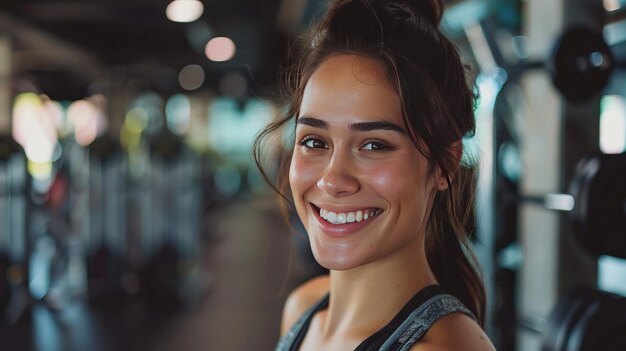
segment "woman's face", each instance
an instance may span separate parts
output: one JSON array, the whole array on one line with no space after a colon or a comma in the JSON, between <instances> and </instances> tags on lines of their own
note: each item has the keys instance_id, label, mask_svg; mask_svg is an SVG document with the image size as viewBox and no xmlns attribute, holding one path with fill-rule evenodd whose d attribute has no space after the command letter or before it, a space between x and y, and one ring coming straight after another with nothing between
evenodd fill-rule
<instances>
[{"instance_id":1,"label":"woman's face","mask_svg":"<svg viewBox=\"0 0 626 351\"><path fill-rule=\"evenodd\" d=\"M355 55L331 56L321 64L306 85L296 126L296 142L290 166L289 180L297 211L308 233L314 255L321 265L334 270L343 270L365 265L380 260L414 256L422 246L426 223L436 191L444 189L439 172L429 172L428 161L413 145L403 125L402 112L399 97L386 78L383 66L375 60Z\"/></svg>"}]
</instances>

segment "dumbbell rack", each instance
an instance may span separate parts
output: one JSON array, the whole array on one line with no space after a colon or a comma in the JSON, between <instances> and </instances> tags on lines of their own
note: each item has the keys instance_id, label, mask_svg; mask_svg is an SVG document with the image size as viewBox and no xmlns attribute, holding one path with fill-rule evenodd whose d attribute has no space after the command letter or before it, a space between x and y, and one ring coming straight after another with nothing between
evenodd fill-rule
<instances>
[{"instance_id":1,"label":"dumbbell rack","mask_svg":"<svg viewBox=\"0 0 626 351\"><path fill-rule=\"evenodd\" d=\"M497 29L484 22L474 26L466 26L465 31L470 45L483 74L490 77L496 89L502 89L504 82L514 81L524 101L509 121L504 121L493 113L477 110L477 134L481 148L481 178L478 183L481 196L478 211L481 215L482 228L479 221L479 239L477 249L485 274L489 299L487 329L500 350L540 350L551 314L558 301L577 285L595 287L597 283L597 258L585 251L574 237L568 213L551 211L537 201L519 201L539 197L522 194L567 193L569 184L574 176L576 165L580 160L599 150L599 133L600 95L584 94L592 97L584 101L564 98L567 94L557 91L546 70L535 69L549 64L527 65L523 72L502 62L504 56L493 48L495 40L493 36ZM602 2L587 0L542 1L533 0L525 2L525 20L523 33L531 43L529 62L544 62L551 54L555 40L568 28L581 25L601 32L605 13ZM500 171L498 156L506 145L514 144L523 167L519 180L511 181ZM508 72L502 78L502 67Z\"/></svg>"}]
</instances>

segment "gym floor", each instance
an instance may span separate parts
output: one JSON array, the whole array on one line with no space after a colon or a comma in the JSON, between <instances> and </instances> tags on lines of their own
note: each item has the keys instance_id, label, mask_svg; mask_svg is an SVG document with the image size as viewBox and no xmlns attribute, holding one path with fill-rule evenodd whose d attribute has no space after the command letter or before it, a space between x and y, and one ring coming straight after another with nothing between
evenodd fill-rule
<instances>
[{"instance_id":1,"label":"gym floor","mask_svg":"<svg viewBox=\"0 0 626 351\"><path fill-rule=\"evenodd\" d=\"M155 302L133 301L113 306L91 306L77 301L56 312L40 305L35 305L32 312L32 322L0 329L0 349L16 351L146 350L164 351L185 350L273 350L278 337L282 305L289 291L313 273L315 267L296 248L296 241L281 216L274 197L267 196L236 200L213 207L204 218L202 268L207 287L206 295L195 304L183 308Z\"/></svg>"}]
</instances>

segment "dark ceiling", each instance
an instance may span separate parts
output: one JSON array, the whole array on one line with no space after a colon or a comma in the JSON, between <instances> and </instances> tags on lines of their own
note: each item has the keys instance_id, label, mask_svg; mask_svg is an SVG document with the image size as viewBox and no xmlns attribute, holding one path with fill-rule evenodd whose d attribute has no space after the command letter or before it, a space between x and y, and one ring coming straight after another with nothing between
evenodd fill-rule
<instances>
[{"instance_id":1,"label":"dark ceiling","mask_svg":"<svg viewBox=\"0 0 626 351\"><path fill-rule=\"evenodd\" d=\"M238 71L261 89L272 85L284 53L288 38L299 29L307 11L317 1L301 0L203 0L205 11L200 19L191 23L174 23L165 18L165 9L171 0L2 0L0 4L0 32L10 33L13 49L13 75L28 77L45 92L67 99L84 94L87 86L95 81L114 79L115 73L122 71L144 79L151 89L168 93L180 90L176 78L179 70L187 64L200 64L208 75L204 86L215 89L221 76L229 72ZM235 57L227 62L211 62L204 55L204 44L213 36L228 36L238 45Z\"/></svg>"},{"instance_id":2,"label":"dark ceiling","mask_svg":"<svg viewBox=\"0 0 626 351\"><path fill-rule=\"evenodd\" d=\"M277 71L284 57L289 39L310 22L314 14L320 14L325 0L202 0L205 10L201 19L191 23L173 23L166 18L165 9L172 0L0 0L0 35L6 33L12 41L12 72L17 92L22 85L34 86L54 99L73 100L95 92L133 87L137 90L151 90L165 94L172 94L183 90L178 83L178 74L181 68L189 64L201 64L206 75L205 88L216 90L222 77L236 71L247 79L250 93L257 95L273 94ZM236 43L237 51L233 59L226 62L211 62L204 56L204 46L209 39L216 36L228 36ZM449 8L464 2L459 0L445 1ZM494 0L481 0L497 12ZM615 21L621 20L626 10L613 15Z\"/></svg>"}]
</instances>

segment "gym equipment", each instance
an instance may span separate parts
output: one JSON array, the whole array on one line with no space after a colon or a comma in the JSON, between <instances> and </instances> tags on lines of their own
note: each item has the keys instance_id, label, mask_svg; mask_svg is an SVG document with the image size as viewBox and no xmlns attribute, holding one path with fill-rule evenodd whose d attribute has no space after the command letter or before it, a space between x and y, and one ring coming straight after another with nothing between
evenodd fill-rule
<instances>
[{"instance_id":1,"label":"gym equipment","mask_svg":"<svg viewBox=\"0 0 626 351\"><path fill-rule=\"evenodd\" d=\"M626 350L626 298L609 293L582 287L573 290L558 302L543 334L543 340L542 351L619 351Z\"/></svg>"},{"instance_id":2,"label":"gym equipment","mask_svg":"<svg viewBox=\"0 0 626 351\"><path fill-rule=\"evenodd\" d=\"M626 258L626 153L616 154L601 154L597 153L582 160L576 166L575 177L571 183L569 190L576 200L576 204L570 214L571 224L574 235L585 249L597 256L605 254L617 257Z\"/></svg>"},{"instance_id":3,"label":"gym equipment","mask_svg":"<svg viewBox=\"0 0 626 351\"><path fill-rule=\"evenodd\" d=\"M28 281L28 231L29 195L31 179L27 171L27 160L23 149L9 136L0 136L0 316L9 323L15 323L24 313L28 307L28 291L26 286Z\"/></svg>"},{"instance_id":4,"label":"gym equipment","mask_svg":"<svg viewBox=\"0 0 626 351\"><path fill-rule=\"evenodd\" d=\"M154 297L175 300L188 300L197 297L199 285L199 229L201 206L201 193L200 188L201 169L199 158L177 137L163 129L150 140L150 153L149 166L143 187L142 224L141 243L145 266L144 268L147 292Z\"/></svg>"},{"instance_id":5,"label":"gym equipment","mask_svg":"<svg viewBox=\"0 0 626 351\"><path fill-rule=\"evenodd\" d=\"M606 154L596 153L579 161L568 189L569 194L556 193L540 195L524 195L502 194L506 202L518 202L535 203L547 209L562 211L569 213L570 224L574 235L584 249L596 256L604 254L619 257L626 258L626 153L616 154Z\"/></svg>"},{"instance_id":6,"label":"gym equipment","mask_svg":"<svg viewBox=\"0 0 626 351\"><path fill-rule=\"evenodd\" d=\"M506 99L508 89L514 89L521 76L529 70L540 69L547 69L555 86L568 101L580 103L600 94L608 82L613 71L619 67L603 37L601 32L586 26L574 25L565 30L561 36L556 40L551 53L546 61L528 61L522 60L514 63L508 62L502 54L498 42L493 36L495 30L489 31L484 30L488 46L499 65L507 71L507 77L496 100L495 111L498 128L497 135L499 148L497 162L499 167L498 171L505 179L498 179L498 189L504 189L504 194L498 190L499 202L497 221L498 230L496 248L504 248L515 240L516 220L515 207L510 205L518 201L534 202L551 209L569 211L577 203L579 204L573 212L579 214L587 212L589 207L580 203L581 199L575 199L578 195L559 194L531 196L517 196L517 179L519 171L514 167L522 163L518 160L509 167L502 167L504 162L511 160L511 151L520 141L512 121L501 116L513 113ZM610 223L623 223L624 216L616 213ZM581 224L581 219L572 219L573 227L577 232ZM605 230L610 225L606 224L601 230ZM616 224L611 228L620 228ZM588 217L576 215L580 218ZM594 219L600 214L596 213Z\"/></svg>"},{"instance_id":7,"label":"gym equipment","mask_svg":"<svg viewBox=\"0 0 626 351\"><path fill-rule=\"evenodd\" d=\"M502 48L495 35L498 31L490 23L482 21L483 32L490 55L496 60L496 64L507 72L507 82L517 82L521 76L529 70L546 69L550 75L554 85L569 102L582 103L599 94L606 86L613 71L624 66L616 61L603 37L602 32L584 25L573 25L566 29L555 41L549 56L538 60L519 60L511 62L503 52L512 50Z\"/></svg>"},{"instance_id":8,"label":"gym equipment","mask_svg":"<svg viewBox=\"0 0 626 351\"><path fill-rule=\"evenodd\" d=\"M126 180L125 159L120 147L113 139L105 135L98 138L88 146L84 153L79 153L72 159L74 175L72 192L74 212L73 217L77 224L79 234L84 244L87 272L87 291L89 299L93 301L104 300L120 296L123 292L122 279L127 269L127 233L126 216L127 210L126 193L127 189Z\"/></svg>"},{"instance_id":9,"label":"gym equipment","mask_svg":"<svg viewBox=\"0 0 626 351\"><path fill-rule=\"evenodd\" d=\"M584 26L575 26L566 30L556 42L554 50L548 63L548 67L554 84L567 100L581 102L599 94L605 87L615 66L615 61L608 46L604 40L601 33Z\"/></svg>"},{"instance_id":10,"label":"gym equipment","mask_svg":"<svg viewBox=\"0 0 626 351\"><path fill-rule=\"evenodd\" d=\"M494 265L488 267L495 270L495 307L491 313L498 322L494 340L500 348L506 345L516 345L514 338L518 337L524 342L532 339L523 334L511 333L507 336L507 331L522 325L522 320L506 323L505 317L512 311L517 311L524 319L527 310L535 311L534 306L542 306L525 298L519 306L509 307L517 302L514 297L532 290L518 284L498 290L504 280L502 273L506 268L516 272L520 266L524 279L536 268L522 261L523 254L527 255L527 262L532 260L532 249L541 243L536 239L530 240L523 252L517 244L519 202L533 203L545 209L565 211L564 219L569 216L573 237L583 237L588 241L599 241L598 248L584 243L580 246L595 255L606 253L614 255L626 254L626 245L619 243L626 239L626 213L624 193L619 190L626 178L626 173L603 168L600 172L591 174L590 178L598 181L587 181L582 187L594 196L584 196L572 185L567 189L556 189L570 194L523 194L519 184L521 164L519 153L512 158L502 158L500 153L508 145L521 145L529 142L515 132L528 130L520 127L534 126L539 116L532 120L533 124L524 124L524 104L499 104L499 102L523 102L525 98L518 83L527 72L539 70L549 74L555 87L567 103L581 103L598 97L605 88L614 70L619 67L601 34L595 29L579 26L573 26L565 30L555 42L551 55L543 57L539 61L520 59L526 55L503 55L501 30L486 30L481 20L482 36L474 35L475 45L469 40L476 57L484 56L495 61L496 65L484 64L484 73L492 85L488 87L499 89L494 108L494 134L493 147L498 149L497 165L507 169L495 169L495 201L489 204L493 207L496 227L494 253L497 258ZM590 111L595 104L583 107L570 104L566 106L567 118L563 123L563 154L559 154L558 162L563 162L565 171L572 184L579 182L578 178L583 176L581 171L570 173L572 169L570 161L580 159L583 150L594 151L592 130L584 130L592 137L576 141L569 132L572 125L583 128L594 120L582 120L582 114ZM565 252L564 259L559 258L559 264L582 261L578 252ZM563 277L563 284L570 286L569 281L590 279L594 277ZM550 244L558 245L570 238L552 237ZM523 213L525 222L541 216L534 213ZM541 179L533 178L531 183L541 188L544 184ZM605 346L598 343L596 348L588 346L587 350L605 350ZM520 119L511 106L521 106ZM532 149L529 154L534 161L538 159L536 152ZM546 269L557 269L557 274L567 270L560 266ZM545 145L556 145L556 140L546 140ZM578 222L576 213L585 213ZM600 163L613 163L601 157ZM554 289L550 286L545 292L553 293ZM624 344L614 349L626 350ZM553 350L575 350L568 348L556 348ZM600 210L607 205L612 211ZM529 230L525 229L519 235L526 235ZM580 113L576 114L571 111L580 108ZM506 119L507 111L513 118ZM571 339L572 335L567 335L564 340ZM502 257L515 258L507 261ZM535 162L534 167L543 167ZM571 246L567 245L565 249L569 251ZM512 262L508 266L502 262ZM540 172L531 172L538 176ZM473 32L477 29L468 27ZM525 283L530 280L520 279ZM620 242L614 239L619 236Z\"/></svg>"}]
</instances>

